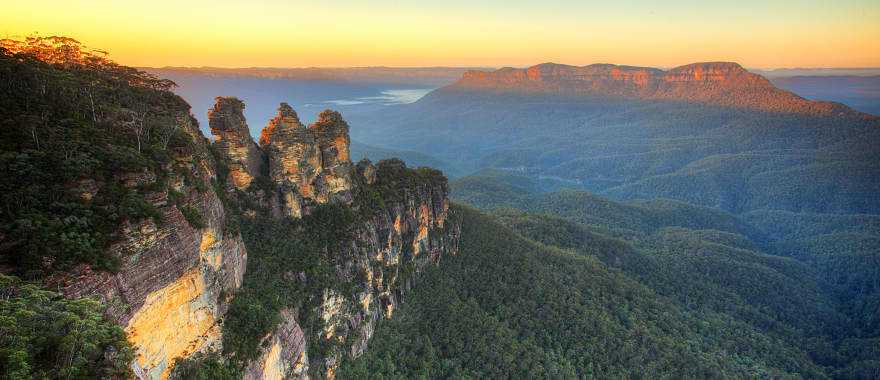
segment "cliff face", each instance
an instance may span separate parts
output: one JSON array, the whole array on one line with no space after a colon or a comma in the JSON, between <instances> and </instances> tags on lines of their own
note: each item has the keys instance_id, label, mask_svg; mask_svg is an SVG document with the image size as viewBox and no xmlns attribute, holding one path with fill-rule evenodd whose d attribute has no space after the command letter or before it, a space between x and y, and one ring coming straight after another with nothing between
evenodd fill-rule
<instances>
[{"instance_id":1,"label":"cliff face","mask_svg":"<svg viewBox=\"0 0 880 380\"><path fill-rule=\"evenodd\" d=\"M331 378L343 359L357 357L364 353L378 323L383 319L391 318L419 273L428 265L438 263L444 255L457 255L460 226L450 218L446 183L403 189L400 199L388 204L385 210L357 224L353 239L331 255L345 258L335 269L336 282L350 285L357 290L350 294L343 293L335 288L324 289L319 305L307 305L308 312L319 315L319 328L305 333L310 336L304 339L296 313L283 312L284 321L276 330L264 339L263 350L259 359L249 365L246 374L247 379L294 378L305 378L309 375ZM320 360L309 365L310 351L321 351Z\"/></svg>"},{"instance_id":2,"label":"cliff face","mask_svg":"<svg viewBox=\"0 0 880 380\"><path fill-rule=\"evenodd\" d=\"M724 62L693 63L666 71L654 68L596 64L581 67L548 63L533 66L525 69L503 68L493 72L467 71L459 81L445 88L446 91L469 90L556 94L572 96L591 96L633 98L637 99L687 101L774 112L787 112L829 116L847 115L859 117L864 116L838 103L813 101L806 100L792 93L775 87L764 77L749 72L736 63Z\"/></svg>"},{"instance_id":3,"label":"cliff face","mask_svg":"<svg viewBox=\"0 0 880 380\"><path fill-rule=\"evenodd\" d=\"M91 271L88 266L81 266L72 272L51 279L68 297L99 296L108 305L108 314L124 328L136 351L136 361L131 365L137 377L154 379L167 377L173 361L196 352L219 347L221 334L219 322L226 311L228 299L241 284L246 265L247 255L240 234L227 228L226 210L210 184L215 177L214 163L192 116L182 114L178 117L179 125L193 140L192 149L172 152L175 168L167 180L168 190L148 192L146 198L161 213L161 223L149 219L123 225L118 232L120 239L110 247L110 252L121 260L121 268L115 273ZM124 175L125 185L134 188L156 182L156 174L146 171Z\"/></svg>"},{"instance_id":4,"label":"cliff face","mask_svg":"<svg viewBox=\"0 0 880 380\"><path fill-rule=\"evenodd\" d=\"M281 197L285 214L297 218L309 212L310 205L335 201L343 203L351 203L352 165L349 156L349 148L348 125L337 112L328 110L321 113L316 122L307 128L301 124L294 110L285 103L281 103L278 115L270 121L261 134L260 142L268 157L270 178L281 188Z\"/></svg>"},{"instance_id":5,"label":"cliff face","mask_svg":"<svg viewBox=\"0 0 880 380\"><path fill-rule=\"evenodd\" d=\"M438 262L444 254L457 254L460 227L449 218L448 190L446 180L439 172L426 169L414 170L397 160L380 162L378 168L366 160L354 166L350 160L348 126L340 114L330 110L320 113L315 124L305 127L289 104L281 103L277 114L262 131L260 144L267 156L269 178L276 194L260 195L244 192L234 194L240 199L269 198L279 203L285 217L304 218L318 205L328 203L353 210L358 216L349 235L326 255L335 262L330 287L321 288L312 302L305 300L297 307L283 310L280 315L282 322L260 341L261 352L246 366L245 377L249 379L303 378L310 375L331 377L343 359L362 355L380 320L391 317L418 273L427 265ZM304 273L289 273L276 281L302 284L311 281ZM263 204L264 208L272 210L275 206ZM370 204L364 199L381 200Z\"/></svg>"},{"instance_id":6,"label":"cliff face","mask_svg":"<svg viewBox=\"0 0 880 380\"><path fill-rule=\"evenodd\" d=\"M183 371L211 362L250 378L306 377L310 374L331 377L340 360L363 352L379 318L390 316L418 270L457 250L458 228L449 224L446 178L430 169L410 170L398 161L351 165L347 124L338 113L325 110L314 124L304 128L291 108L284 104L264 132L264 151L252 140L243 113L244 103L234 98L219 98L208 114L215 143L210 147L190 113L190 106L171 91L175 84L116 64L84 50L72 39L55 37L0 44L0 118L5 122L1 142L4 203L0 215L0 271L34 280L71 298L97 297L105 304L52 302L58 305L87 305L74 313L89 317L62 327L77 330L60 355L46 350L59 332L26 331L41 342L16 353L15 375L41 377L57 368L77 367L89 370L69 374L119 374L127 379L126 366L140 379L165 379L176 361L184 359ZM84 341L102 333L100 342Z\"/></svg>"},{"instance_id":7,"label":"cliff face","mask_svg":"<svg viewBox=\"0 0 880 380\"><path fill-rule=\"evenodd\" d=\"M264 159L262 153L252 139L247 124L243 115L244 103L235 98L227 97L217 97L214 107L208 111L209 125L212 133L215 137L215 145L229 160L229 169L232 184L239 189L245 189L250 185L254 178L261 174Z\"/></svg>"}]
</instances>

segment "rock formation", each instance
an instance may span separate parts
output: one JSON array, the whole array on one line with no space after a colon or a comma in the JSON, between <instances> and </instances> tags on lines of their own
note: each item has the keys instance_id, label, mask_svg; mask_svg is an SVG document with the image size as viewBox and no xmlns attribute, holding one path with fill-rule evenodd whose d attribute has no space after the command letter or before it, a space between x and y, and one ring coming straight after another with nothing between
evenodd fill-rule
<instances>
[{"instance_id":1,"label":"rock formation","mask_svg":"<svg viewBox=\"0 0 880 380\"><path fill-rule=\"evenodd\" d=\"M135 375L143 379L167 378L173 361L196 352L219 347L221 332L219 323L226 311L229 298L241 284L246 265L247 255L240 233L226 230L226 210L215 192L208 184L215 178L214 165L200 131L190 115L180 115L181 127L193 137L194 147L192 151L174 151L174 164L186 169L186 173L178 171L168 181L172 190L182 194L173 203L167 191L153 192L146 197L161 213L163 222L159 225L149 218L136 223L121 226L119 233L122 238L109 249L121 262L121 268L115 273L91 271L85 264L71 273L56 276L50 280L71 297L98 296L107 304L109 316L123 326L136 351L136 360L132 365ZM134 187L155 182L155 173L139 172L125 175L126 186ZM202 216L203 226L192 226L181 210L190 208ZM202 183L204 187L186 185L185 176Z\"/></svg>"},{"instance_id":2,"label":"rock formation","mask_svg":"<svg viewBox=\"0 0 880 380\"><path fill-rule=\"evenodd\" d=\"M71 298L94 297L104 302L100 310L94 302L75 303L92 332L72 337L74 351L91 344L75 367L109 367L91 372L70 372L75 376L107 376L166 379L179 359L190 369L212 364L233 366L249 379L301 378L311 375L331 377L342 359L363 353L379 319L390 315L421 268L457 251L459 228L448 216L447 182L440 172L424 168L412 171L400 161L363 162L355 168L350 161L348 126L339 113L324 110L313 125L303 127L293 109L284 103L262 134L263 150L253 141L243 114L244 103L235 98L219 97L208 114L215 145L209 146L185 102L170 91L174 84L93 56L80 54L75 40L52 38L61 48L41 45L40 49L73 57L50 65L34 62L30 56L0 54L9 72L28 74L16 83L41 83L42 89L25 85L0 86L5 90L26 94L8 102L7 119L17 121L43 118L40 131L8 128L3 153L10 157L29 156L5 166L18 166L5 178L28 178L9 187L4 210L23 209L22 214L6 213L0 238L1 272L14 271L40 280L41 286ZM28 377L29 363L74 364L65 358L26 358L45 355L45 349L17 352L15 373ZM121 341L120 330L106 330L110 321L118 324L131 346ZM108 342L83 342L97 332ZM29 242L58 238L41 248ZM65 328L79 329L72 317ZM255 267L253 278L244 272ZM103 319L94 314L103 309Z\"/></svg>"},{"instance_id":3,"label":"rock formation","mask_svg":"<svg viewBox=\"0 0 880 380\"><path fill-rule=\"evenodd\" d=\"M215 146L229 158L229 175L234 186L239 189L246 189L256 177L262 174L263 159L262 153L253 141L243 114L244 104L239 99L231 97L217 97L215 105L208 112L209 125L211 132L215 137Z\"/></svg>"},{"instance_id":4,"label":"rock formation","mask_svg":"<svg viewBox=\"0 0 880 380\"><path fill-rule=\"evenodd\" d=\"M344 357L359 357L365 350L380 320L390 318L406 293L417 279L417 274L430 264L439 262L443 255L457 255L461 226L449 216L448 188L445 181L435 183L425 183L416 187L400 189L401 196L384 207L385 212L378 213L357 225L353 240L331 255L347 259L335 269L339 283L350 283L358 290L352 295L341 294L333 289L325 289L319 305L310 305L319 316L322 323L320 330L311 332L320 343L331 348L316 368L308 369L309 348L304 340L295 313L283 312L284 321L274 332L265 338L260 358L249 365L246 379L268 379L280 373L283 378L304 378L309 372L330 378ZM358 175L375 178L375 173L369 174L362 170L377 170L371 165L364 162ZM399 160L384 165L404 165ZM282 279L288 281L299 281L296 279Z\"/></svg>"},{"instance_id":5,"label":"rock formation","mask_svg":"<svg viewBox=\"0 0 880 380\"><path fill-rule=\"evenodd\" d=\"M332 203L346 207L366 207L354 203L354 194L358 192L375 192L383 185L394 190L394 196L386 194L382 206L374 210L358 210L363 216L354 227L353 237L339 246L339 251L329 253L338 263L335 270L336 282L351 285L357 292L344 295L335 288L323 289L319 305L303 305L309 314L320 316L320 330L305 331L298 318L305 310L287 310L282 313L282 323L271 333L263 338L258 359L248 364L245 374L247 379L304 378L310 373L330 378L344 357L356 357L364 352L379 320L391 317L403 294L411 285L415 275L428 264L438 262L443 254L457 254L460 229L459 224L450 222L447 180L437 171L423 177L432 179L406 181L402 176L415 176L414 171L398 160L381 162L378 168L367 160L353 166L349 152L349 127L340 114L329 110L320 113L316 122L306 127L300 121L295 111L287 103L281 103L277 114L263 130L259 142L268 162L268 177L277 192L272 197L280 206L263 205L266 209L281 208L284 212L276 217L304 218L316 204ZM323 342L321 355L309 355L309 340ZM390 184L383 184L379 172L393 173ZM308 281L293 274L277 281ZM263 195L244 192L236 196L263 199ZM242 141L240 146L249 146L249 141ZM235 162L236 156L227 159Z\"/></svg>"},{"instance_id":6,"label":"rock formation","mask_svg":"<svg viewBox=\"0 0 880 380\"><path fill-rule=\"evenodd\" d=\"M295 217L299 217L308 212L309 203L326 203L332 201L347 203L351 201L351 178L352 166L349 156L349 148L348 125L337 112L328 110L319 114L318 121L307 128L301 124L294 110L285 103L281 103L277 116L271 120L261 133L260 143L268 157L270 178L281 187L281 196L286 214Z\"/></svg>"},{"instance_id":7,"label":"rock formation","mask_svg":"<svg viewBox=\"0 0 880 380\"><path fill-rule=\"evenodd\" d=\"M492 72L468 71L455 84L445 87L442 91L490 91L551 94L570 96L587 96L633 98L651 100L684 101L773 112L800 113L829 116L847 115L857 117L866 117L839 103L806 100L792 93L775 87L766 78L748 71L736 63L726 62L692 63L665 71L656 68L595 64L581 67L549 63L541 64L524 69L504 68Z\"/></svg>"}]
</instances>

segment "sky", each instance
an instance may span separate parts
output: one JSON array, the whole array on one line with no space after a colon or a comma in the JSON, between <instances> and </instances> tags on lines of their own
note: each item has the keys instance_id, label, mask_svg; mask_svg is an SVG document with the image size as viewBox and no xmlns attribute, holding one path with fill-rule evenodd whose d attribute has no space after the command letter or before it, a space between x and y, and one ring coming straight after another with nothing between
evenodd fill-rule
<instances>
[{"instance_id":1,"label":"sky","mask_svg":"<svg viewBox=\"0 0 880 380\"><path fill-rule=\"evenodd\" d=\"M414 1L372 0L368 1L190 0L113 1L101 0L80 1L0 0L0 38L20 38L30 35L73 37L87 46L109 51L111 59L132 66L302 67L393 66L526 66L549 61L578 65L605 63L665 67L705 61L734 61L751 68L880 67L880 0L796 1L648 1L476 0Z\"/></svg>"}]
</instances>

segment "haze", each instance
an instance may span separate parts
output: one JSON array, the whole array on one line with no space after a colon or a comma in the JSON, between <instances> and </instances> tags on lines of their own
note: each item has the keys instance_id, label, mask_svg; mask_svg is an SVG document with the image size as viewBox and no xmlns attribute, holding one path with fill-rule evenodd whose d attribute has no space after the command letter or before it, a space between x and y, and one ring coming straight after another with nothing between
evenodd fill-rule
<instances>
[{"instance_id":1,"label":"haze","mask_svg":"<svg viewBox=\"0 0 880 380\"><path fill-rule=\"evenodd\" d=\"M70 36L110 52L115 61L134 66L300 67L305 66L474 66L523 66L548 61L582 64L600 62L667 67L698 61L736 61L747 67L880 67L880 3L874 1L794 2L740 1L727 3L630 1L593 3L574 1L509 1L468 2L455 0L434 3L386 1L359 2L355 1L179 1L121 2L95 0L91 1L23 1L6 3L0 18L0 37L21 37L33 34Z\"/></svg>"}]
</instances>

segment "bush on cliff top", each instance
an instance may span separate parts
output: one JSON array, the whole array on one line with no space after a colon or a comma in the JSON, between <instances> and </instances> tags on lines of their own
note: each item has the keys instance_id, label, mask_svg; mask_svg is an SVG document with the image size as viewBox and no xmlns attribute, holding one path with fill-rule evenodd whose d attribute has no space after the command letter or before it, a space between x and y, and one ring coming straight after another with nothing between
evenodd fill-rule
<instances>
[{"instance_id":1,"label":"bush on cliff top","mask_svg":"<svg viewBox=\"0 0 880 380\"><path fill-rule=\"evenodd\" d=\"M83 262L99 269L113 269L117 261L106 254L106 248L115 238L114 234L122 223L150 217L160 219L159 213L144 197L153 175L161 182L168 167L174 165L169 153L177 149L191 150L192 138L180 128L177 117L187 114L189 106L170 91L173 83L114 63L95 53L84 50L76 41L62 38L33 38L23 42L0 40L0 178L0 263L29 278L38 278ZM125 177L142 176L138 186L126 185Z\"/></svg>"}]
</instances>

